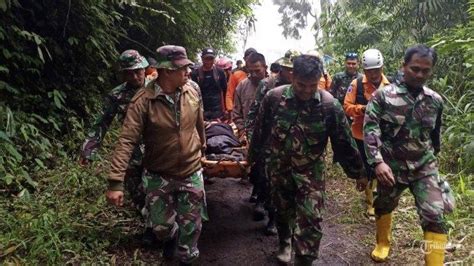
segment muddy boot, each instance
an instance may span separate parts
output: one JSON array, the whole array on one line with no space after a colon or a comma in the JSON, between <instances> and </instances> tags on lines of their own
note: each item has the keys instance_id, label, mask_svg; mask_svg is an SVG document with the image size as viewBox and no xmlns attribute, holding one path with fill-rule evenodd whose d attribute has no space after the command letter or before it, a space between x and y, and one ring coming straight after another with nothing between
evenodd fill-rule
<instances>
[{"instance_id":1,"label":"muddy boot","mask_svg":"<svg viewBox=\"0 0 474 266\"><path fill-rule=\"evenodd\" d=\"M297 255L295 257L295 261L294 265L297 266L311 266L313 261L315 260L315 258L311 256L307 256Z\"/></svg>"},{"instance_id":2,"label":"muddy boot","mask_svg":"<svg viewBox=\"0 0 474 266\"><path fill-rule=\"evenodd\" d=\"M269 219L265 229L265 235L269 236L276 235L277 233L277 229L275 223L275 210L268 209L268 217Z\"/></svg>"},{"instance_id":3,"label":"muddy boot","mask_svg":"<svg viewBox=\"0 0 474 266\"><path fill-rule=\"evenodd\" d=\"M447 234L441 234L427 231L424 233L425 247L425 264L428 266L442 266L444 263L445 249L447 241Z\"/></svg>"},{"instance_id":4,"label":"muddy boot","mask_svg":"<svg viewBox=\"0 0 474 266\"><path fill-rule=\"evenodd\" d=\"M259 202L257 202L254 208L253 213L253 220L256 221L260 221L264 219L265 217L265 211L263 203Z\"/></svg>"},{"instance_id":5,"label":"muddy boot","mask_svg":"<svg viewBox=\"0 0 474 266\"><path fill-rule=\"evenodd\" d=\"M392 214L388 213L376 218L376 245L374 250L372 251L371 256L372 259L377 262L385 262L388 258L390 247L391 238L391 234Z\"/></svg>"},{"instance_id":6,"label":"muddy boot","mask_svg":"<svg viewBox=\"0 0 474 266\"><path fill-rule=\"evenodd\" d=\"M278 226L279 248L278 252L276 256L276 257L278 261L285 264L290 262L291 260L292 249L291 240L291 230L288 224L278 223L277 228Z\"/></svg>"},{"instance_id":7,"label":"muddy boot","mask_svg":"<svg viewBox=\"0 0 474 266\"><path fill-rule=\"evenodd\" d=\"M366 200L367 207L366 214L368 217L370 221L375 221L375 211L373 206L374 200L374 190L376 186L376 180L371 180L368 184L365 190Z\"/></svg>"}]
</instances>

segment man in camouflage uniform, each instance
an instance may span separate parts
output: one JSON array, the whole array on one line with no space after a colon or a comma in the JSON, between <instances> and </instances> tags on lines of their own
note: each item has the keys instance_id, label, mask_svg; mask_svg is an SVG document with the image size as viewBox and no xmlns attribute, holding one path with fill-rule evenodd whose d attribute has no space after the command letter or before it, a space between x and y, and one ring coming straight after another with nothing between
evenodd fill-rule
<instances>
[{"instance_id":1,"label":"man in camouflage uniform","mask_svg":"<svg viewBox=\"0 0 474 266\"><path fill-rule=\"evenodd\" d=\"M117 206L123 205L123 183L128 161L132 155L134 147L142 138L145 145L143 184L146 194L145 208L143 210L147 225L152 228L157 238L164 243L163 255L168 258L173 256L177 244L180 264L189 264L199 256L197 245L202 226L202 218L206 219L205 212L205 196L201 162L205 145L203 113L203 104L199 93L189 81L189 66L193 64L187 57L186 50L181 46L167 45L158 48L158 78L136 93L131 102L124 121L122 131L112 161L109 177L109 187L106 193L107 200Z\"/></svg>"},{"instance_id":2,"label":"man in camouflage uniform","mask_svg":"<svg viewBox=\"0 0 474 266\"><path fill-rule=\"evenodd\" d=\"M353 80L362 77L362 74L358 72L359 62L357 53L350 52L345 54L345 71L336 73L333 78L331 86L329 92L343 105L346 92L349 86Z\"/></svg>"},{"instance_id":3,"label":"man in camouflage uniform","mask_svg":"<svg viewBox=\"0 0 474 266\"><path fill-rule=\"evenodd\" d=\"M100 146L115 116L122 125L130 101L135 94L140 88L144 87L146 82L145 75L145 69L148 65L148 61L135 50L126 50L119 56L120 70L123 76L124 82L112 90L105 98L101 113L97 117L92 128L89 132L87 138L83 144L81 150L81 156L80 161L81 165L86 165L97 157L97 150ZM126 186L128 191L132 197L134 203L139 210L143 207L145 197L141 185L142 161L143 147L137 145L129 162L127 172L127 182Z\"/></svg>"},{"instance_id":4,"label":"man in camouflage uniform","mask_svg":"<svg viewBox=\"0 0 474 266\"><path fill-rule=\"evenodd\" d=\"M374 203L376 218L376 246L370 256L376 261L385 261L389 254L391 234L392 212L398 204L400 196L405 189L409 188L414 197L424 235L426 252L425 259L426 265L443 265L444 255L444 248L447 241L447 226L444 215L452 211L454 204L454 200L448 184L439 174L436 156L440 149L440 132L443 103L441 96L423 85L432 73L432 68L436 61L436 54L434 50L424 45L417 45L406 50L403 66L404 80L400 85L392 84L377 90L367 106L364 125L364 141L369 164L373 165L378 182L377 195Z\"/></svg>"},{"instance_id":5,"label":"man in camouflage uniform","mask_svg":"<svg viewBox=\"0 0 474 266\"><path fill-rule=\"evenodd\" d=\"M264 217L265 213L264 207L267 210L269 219L264 232L268 235L274 235L277 231L275 225L275 210L270 199L270 186L263 160L259 160L256 158L262 158L259 154L264 145L262 144L266 141L260 140L253 140L249 146L249 159L254 166L252 169L253 171L249 174L250 178L255 178L251 181L254 185L251 197L251 202L256 202L256 206L254 210L254 218L260 216ZM293 65L292 60L302 53L291 49L286 52L284 57L280 58L277 62L280 66L280 70L277 76L270 76L261 81L257 89L256 98L253 104L251 105L245 124L248 140L252 140L252 133L254 129L255 120L262 101L266 93L270 90L281 85L290 84L292 80L292 73Z\"/></svg>"},{"instance_id":6,"label":"man in camouflage uniform","mask_svg":"<svg viewBox=\"0 0 474 266\"><path fill-rule=\"evenodd\" d=\"M310 265L318 256L319 245L322 236L321 225L325 191L324 170L324 160L325 150L329 137L335 156L348 176L357 180L357 187L359 191L364 189L367 181L359 152L350 132L349 126L341 106L327 91L318 89L318 83L321 77L322 69L322 64L318 57L303 55L295 58L293 62L293 80L291 85L284 85L269 91L264 97L256 121L253 139L269 139L269 143L265 150L266 165L271 181L271 189L272 199L277 211L277 224L279 239L279 250L276 258L281 262L288 263L291 259L292 241L296 255L294 265Z\"/></svg>"}]
</instances>

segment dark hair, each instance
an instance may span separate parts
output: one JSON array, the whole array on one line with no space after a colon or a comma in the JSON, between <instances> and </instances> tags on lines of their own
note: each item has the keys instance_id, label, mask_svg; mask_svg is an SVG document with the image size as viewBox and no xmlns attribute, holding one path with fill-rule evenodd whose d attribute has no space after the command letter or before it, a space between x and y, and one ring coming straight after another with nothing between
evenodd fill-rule
<instances>
[{"instance_id":1,"label":"dark hair","mask_svg":"<svg viewBox=\"0 0 474 266\"><path fill-rule=\"evenodd\" d=\"M304 79L313 79L318 76L322 75L323 71L323 65L320 59L317 57L309 55L301 55L296 57L293 61L293 75L296 77Z\"/></svg>"},{"instance_id":2,"label":"dark hair","mask_svg":"<svg viewBox=\"0 0 474 266\"><path fill-rule=\"evenodd\" d=\"M245 50L244 54L244 58L248 57L250 54L258 52L257 51L257 50L253 48L249 48Z\"/></svg>"},{"instance_id":3,"label":"dark hair","mask_svg":"<svg viewBox=\"0 0 474 266\"><path fill-rule=\"evenodd\" d=\"M270 66L270 71L274 73L276 73L280 72L281 68L280 64L276 63L272 63Z\"/></svg>"},{"instance_id":4,"label":"dark hair","mask_svg":"<svg viewBox=\"0 0 474 266\"><path fill-rule=\"evenodd\" d=\"M249 55L246 62L254 64L255 63L260 62L264 65L266 65L265 57L261 54L257 52L254 52Z\"/></svg>"},{"instance_id":5,"label":"dark hair","mask_svg":"<svg viewBox=\"0 0 474 266\"><path fill-rule=\"evenodd\" d=\"M434 66L437 60L437 54L435 50L423 44L419 44L408 48L405 52L404 59L404 63L406 64L410 62L414 54L418 54L421 57L430 57L432 60L433 67Z\"/></svg>"}]
</instances>

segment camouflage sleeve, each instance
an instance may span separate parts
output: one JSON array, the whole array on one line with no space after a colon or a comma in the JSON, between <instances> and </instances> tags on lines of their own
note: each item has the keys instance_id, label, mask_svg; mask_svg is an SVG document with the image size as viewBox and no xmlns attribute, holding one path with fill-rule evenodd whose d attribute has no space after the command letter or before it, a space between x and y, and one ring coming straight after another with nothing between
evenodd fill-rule
<instances>
[{"instance_id":1,"label":"camouflage sleeve","mask_svg":"<svg viewBox=\"0 0 474 266\"><path fill-rule=\"evenodd\" d=\"M329 91L333 96L337 98L338 96L338 91L341 85L342 81L339 75L337 74L334 75Z\"/></svg>"},{"instance_id":2,"label":"camouflage sleeve","mask_svg":"<svg viewBox=\"0 0 474 266\"><path fill-rule=\"evenodd\" d=\"M335 161L339 162L347 176L354 179L357 179L365 176L364 168L362 160L358 149L354 139L352 137L350 127L342 107L336 98L334 100L334 122L330 131L329 129L332 149L333 149Z\"/></svg>"},{"instance_id":3,"label":"camouflage sleeve","mask_svg":"<svg viewBox=\"0 0 474 266\"><path fill-rule=\"evenodd\" d=\"M92 160L98 148L99 148L108 129L118 111L119 106L116 97L112 95L108 95L105 97L103 107L101 111L98 115L91 129L88 133L88 136L82 146L81 151L81 156L89 160Z\"/></svg>"},{"instance_id":4,"label":"camouflage sleeve","mask_svg":"<svg viewBox=\"0 0 474 266\"><path fill-rule=\"evenodd\" d=\"M255 119L255 123L253 128L253 132L251 136L248 155L249 162L255 162L256 159L261 157L261 154L263 146L262 143L269 138L271 133L272 115L271 109L274 103L272 102L279 99L272 99L271 93L267 93L263 98Z\"/></svg>"},{"instance_id":5,"label":"camouflage sleeve","mask_svg":"<svg viewBox=\"0 0 474 266\"><path fill-rule=\"evenodd\" d=\"M383 158L380 151L382 144L380 124L380 118L382 114L383 110L382 108L383 98L382 90L377 90L372 98L369 102L366 109L364 120L363 130L364 138L364 145L368 164L371 165L377 163L383 162Z\"/></svg>"},{"instance_id":6,"label":"camouflage sleeve","mask_svg":"<svg viewBox=\"0 0 474 266\"><path fill-rule=\"evenodd\" d=\"M266 90L266 86L264 81L261 81L258 86L257 88L257 92L255 98L255 100L250 107L245 123L245 127L247 132L247 139L251 140L255 123L255 120L258 114L259 109L262 101L265 95Z\"/></svg>"},{"instance_id":7,"label":"camouflage sleeve","mask_svg":"<svg viewBox=\"0 0 474 266\"><path fill-rule=\"evenodd\" d=\"M441 140L441 136L442 116L442 112L443 110L442 105L440 109L439 109L435 125L435 127L431 133L430 135L432 142L432 143L434 150L434 154L436 155L440 152Z\"/></svg>"}]
</instances>

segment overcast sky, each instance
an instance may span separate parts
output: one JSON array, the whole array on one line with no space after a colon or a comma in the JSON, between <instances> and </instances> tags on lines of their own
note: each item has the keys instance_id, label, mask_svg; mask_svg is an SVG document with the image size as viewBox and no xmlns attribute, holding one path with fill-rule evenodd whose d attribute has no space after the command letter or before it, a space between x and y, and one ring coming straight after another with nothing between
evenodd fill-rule
<instances>
[{"instance_id":1,"label":"overcast sky","mask_svg":"<svg viewBox=\"0 0 474 266\"><path fill-rule=\"evenodd\" d=\"M278 25L281 21L281 15L278 11L278 6L274 5L272 0L262 0L260 5L255 6L254 13L257 20L255 27L255 32L250 32L245 49L252 47L265 56L268 63L268 65L284 55L285 52L289 49L294 49L305 52L315 47L314 31L309 30L314 23L314 18L309 17L308 25L307 29L300 31L301 40L287 39L282 35L282 28ZM243 41L238 39L238 35L236 42L237 53L231 56L235 59L242 59L243 55ZM319 4L318 0L314 3Z\"/></svg>"}]
</instances>

